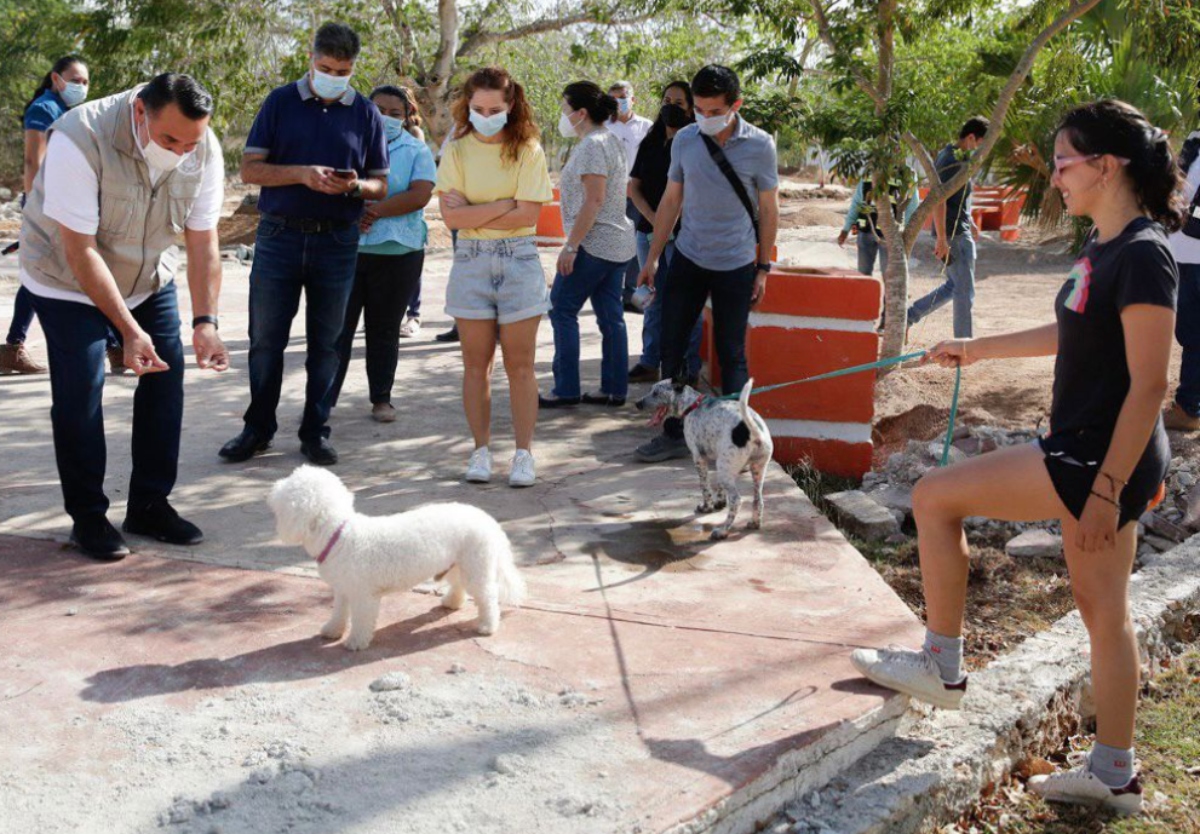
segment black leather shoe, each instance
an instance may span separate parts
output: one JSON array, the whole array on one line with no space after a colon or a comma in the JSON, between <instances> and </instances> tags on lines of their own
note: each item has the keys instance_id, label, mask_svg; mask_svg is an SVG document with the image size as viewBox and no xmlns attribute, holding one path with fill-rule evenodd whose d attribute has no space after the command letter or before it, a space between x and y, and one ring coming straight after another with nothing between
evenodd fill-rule
<instances>
[{"instance_id":1,"label":"black leather shoe","mask_svg":"<svg viewBox=\"0 0 1200 834\"><path fill-rule=\"evenodd\" d=\"M113 562L122 560L130 551L119 531L102 515L75 520L70 537L70 543L88 557L101 561Z\"/></svg>"},{"instance_id":2,"label":"black leather shoe","mask_svg":"<svg viewBox=\"0 0 1200 834\"><path fill-rule=\"evenodd\" d=\"M151 503L138 508L130 507L122 527L124 532L153 538L159 541L175 545L192 545L200 543L203 539L203 534L197 526L181 518L166 499L159 499Z\"/></svg>"},{"instance_id":3,"label":"black leather shoe","mask_svg":"<svg viewBox=\"0 0 1200 834\"><path fill-rule=\"evenodd\" d=\"M435 335L435 341L446 343L459 341L459 335L457 326L453 326L449 331Z\"/></svg>"},{"instance_id":4,"label":"black leather shoe","mask_svg":"<svg viewBox=\"0 0 1200 834\"><path fill-rule=\"evenodd\" d=\"M301 452L311 463L321 466L328 466L338 463L338 454L326 438L318 438L317 440L302 442L301 447Z\"/></svg>"},{"instance_id":5,"label":"black leather shoe","mask_svg":"<svg viewBox=\"0 0 1200 834\"><path fill-rule=\"evenodd\" d=\"M579 405L581 399L577 397L572 398L554 397L547 397L539 396L539 407L543 409L552 409L573 407Z\"/></svg>"},{"instance_id":6,"label":"black leather shoe","mask_svg":"<svg viewBox=\"0 0 1200 834\"><path fill-rule=\"evenodd\" d=\"M263 439L246 427L240 434L225 444L219 451L219 456L230 462L243 462L271 447L271 441Z\"/></svg>"},{"instance_id":7,"label":"black leather shoe","mask_svg":"<svg viewBox=\"0 0 1200 834\"><path fill-rule=\"evenodd\" d=\"M583 404L596 405L611 407L620 407L625 405L626 399L623 397L617 397L601 393L597 394L583 393L581 400Z\"/></svg>"}]
</instances>

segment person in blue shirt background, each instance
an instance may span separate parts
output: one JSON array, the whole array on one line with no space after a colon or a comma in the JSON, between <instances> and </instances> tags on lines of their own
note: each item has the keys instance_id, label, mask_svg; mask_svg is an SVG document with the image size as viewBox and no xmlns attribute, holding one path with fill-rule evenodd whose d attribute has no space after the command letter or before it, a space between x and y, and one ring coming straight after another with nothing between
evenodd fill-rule
<instances>
[{"instance_id":1,"label":"person in blue shirt background","mask_svg":"<svg viewBox=\"0 0 1200 834\"><path fill-rule=\"evenodd\" d=\"M250 278L248 363L251 401L244 415L244 429L220 449L220 456L231 463L245 461L268 448L278 428L276 411L282 391L285 352L303 291L306 305L306 387L304 411L299 433L302 454L316 465L333 465L339 457L329 442L329 396L339 371L337 344L355 277L361 219L365 202L386 198L389 163L383 121L376 106L356 92L349 84L362 45L359 36L344 23L324 23L314 35L309 71L299 80L277 88L268 95L248 135L241 167L242 182L261 186L258 208L261 214Z\"/></svg>"},{"instance_id":2,"label":"person in blue shirt background","mask_svg":"<svg viewBox=\"0 0 1200 834\"><path fill-rule=\"evenodd\" d=\"M388 85L377 87L370 96L383 118L389 153L388 198L366 205L360 224L361 235L355 278L338 343L340 368L330 395L330 408L336 405L349 366L352 344L361 317L365 320L366 364L372 418L379 422L394 422L396 414L390 399L397 365L402 320L419 290L428 232L423 210L431 198L437 174L432 152L412 131L415 114L411 97L398 87Z\"/></svg>"},{"instance_id":3,"label":"person in blue shirt background","mask_svg":"<svg viewBox=\"0 0 1200 834\"><path fill-rule=\"evenodd\" d=\"M868 177L859 182L852 197L845 222L837 240L839 246L843 246L852 228L857 226L858 271L865 275L871 275L878 255L881 273L887 272L888 254L878 219L878 209L875 201L873 183ZM920 200L913 176L908 171L898 171L888 184L893 214L899 226L906 227L919 206ZM901 218L901 204L905 202L906 190L909 195Z\"/></svg>"},{"instance_id":4,"label":"person in blue shirt background","mask_svg":"<svg viewBox=\"0 0 1200 834\"><path fill-rule=\"evenodd\" d=\"M88 67L79 55L67 55L58 59L46 74L23 111L24 142L23 191L29 193L45 158L50 126L68 110L86 100L90 83ZM24 345L34 314L28 291L22 286L15 297L13 318L4 345L0 346L0 374L38 374L47 372L47 367L34 360ZM108 347L110 364L116 354L113 372L118 373L124 370L119 343L110 332Z\"/></svg>"}]
</instances>

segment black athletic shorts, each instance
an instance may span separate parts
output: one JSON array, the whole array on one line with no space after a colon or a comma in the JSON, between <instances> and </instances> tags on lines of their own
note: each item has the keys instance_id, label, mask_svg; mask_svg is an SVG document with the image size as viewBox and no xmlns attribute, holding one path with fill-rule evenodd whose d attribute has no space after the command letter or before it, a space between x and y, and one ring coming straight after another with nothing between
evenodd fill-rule
<instances>
[{"instance_id":1,"label":"black athletic shorts","mask_svg":"<svg viewBox=\"0 0 1200 834\"><path fill-rule=\"evenodd\" d=\"M1052 434L1037 440L1045 456L1045 463L1057 494L1076 521L1080 518L1107 453L1110 437L1099 433L1082 430ZM1168 473L1171 457L1167 435L1160 420L1142 457L1136 466L1120 496L1119 528L1141 517L1155 498ZM1109 486L1105 480L1096 490L1102 494L1108 495Z\"/></svg>"}]
</instances>

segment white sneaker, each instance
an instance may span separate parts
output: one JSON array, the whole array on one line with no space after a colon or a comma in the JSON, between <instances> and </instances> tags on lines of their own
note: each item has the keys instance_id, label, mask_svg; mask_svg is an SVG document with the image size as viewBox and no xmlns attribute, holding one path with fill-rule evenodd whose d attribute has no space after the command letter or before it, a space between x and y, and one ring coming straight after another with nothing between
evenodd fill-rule
<instances>
[{"instance_id":1,"label":"white sneaker","mask_svg":"<svg viewBox=\"0 0 1200 834\"><path fill-rule=\"evenodd\" d=\"M421 321L419 317L408 317L401 326L399 333L400 337L407 338L414 338L420 333L421 327Z\"/></svg>"},{"instance_id":2,"label":"white sneaker","mask_svg":"<svg viewBox=\"0 0 1200 834\"><path fill-rule=\"evenodd\" d=\"M1050 802L1084 805L1096 807L1103 806L1122 814L1131 815L1141 813L1143 798L1139 779L1136 773L1125 787L1115 789L1108 786L1089 769L1089 754L1081 752L1068 754L1068 762L1072 769L1049 775L1033 776L1028 783L1028 790Z\"/></svg>"},{"instance_id":3,"label":"white sneaker","mask_svg":"<svg viewBox=\"0 0 1200 834\"><path fill-rule=\"evenodd\" d=\"M509 482L510 487L528 487L534 485L536 480L535 463L533 456L528 450L518 449L515 454L511 464Z\"/></svg>"},{"instance_id":4,"label":"white sneaker","mask_svg":"<svg viewBox=\"0 0 1200 834\"><path fill-rule=\"evenodd\" d=\"M476 448L469 460L465 478L469 483L489 483L492 473L492 457L487 446Z\"/></svg>"},{"instance_id":5,"label":"white sneaker","mask_svg":"<svg viewBox=\"0 0 1200 834\"><path fill-rule=\"evenodd\" d=\"M851 653L851 662L861 674L880 686L894 690L941 708L957 710L967 687L967 676L954 685L943 682L934 657L923 649L914 651L891 646L888 649L858 649Z\"/></svg>"}]
</instances>

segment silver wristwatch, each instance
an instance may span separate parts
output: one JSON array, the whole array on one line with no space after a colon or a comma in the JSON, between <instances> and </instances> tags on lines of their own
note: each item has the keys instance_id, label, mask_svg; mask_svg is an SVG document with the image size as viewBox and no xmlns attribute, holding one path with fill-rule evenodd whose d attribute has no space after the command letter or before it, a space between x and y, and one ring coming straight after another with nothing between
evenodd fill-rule
<instances>
[{"instance_id":1,"label":"silver wristwatch","mask_svg":"<svg viewBox=\"0 0 1200 834\"><path fill-rule=\"evenodd\" d=\"M564 244L563 251L572 254L576 254L579 248L570 244Z\"/></svg>"}]
</instances>

